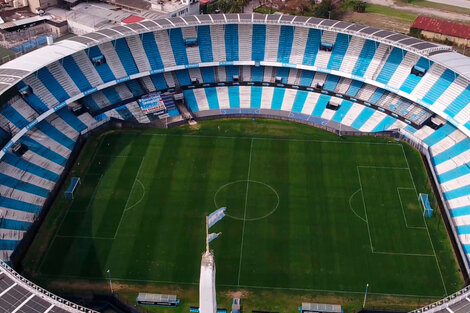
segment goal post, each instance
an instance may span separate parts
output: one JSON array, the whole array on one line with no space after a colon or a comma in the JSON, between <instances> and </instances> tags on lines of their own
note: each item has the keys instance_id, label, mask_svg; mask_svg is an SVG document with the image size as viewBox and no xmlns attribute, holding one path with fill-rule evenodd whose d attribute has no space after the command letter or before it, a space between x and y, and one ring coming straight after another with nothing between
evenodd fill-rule
<instances>
[{"instance_id":1,"label":"goal post","mask_svg":"<svg viewBox=\"0 0 470 313\"><path fill-rule=\"evenodd\" d=\"M71 181L68 188L67 189L64 194L66 199L74 199L74 194L78 187L81 183L80 177L72 177Z\"/></svg>"},{"instance_id":2,"label":"goal post","mask_svg":"<svg viewBox=\"0 0 470 313\"><path fill-rule=\"evenodd\" d=\"M427 218L431 218L433 214L433 210L429 202L429 198L428 194L420 193L419 195L419 199L423 206L423 216Z\"/></svg>"}]
</instances>

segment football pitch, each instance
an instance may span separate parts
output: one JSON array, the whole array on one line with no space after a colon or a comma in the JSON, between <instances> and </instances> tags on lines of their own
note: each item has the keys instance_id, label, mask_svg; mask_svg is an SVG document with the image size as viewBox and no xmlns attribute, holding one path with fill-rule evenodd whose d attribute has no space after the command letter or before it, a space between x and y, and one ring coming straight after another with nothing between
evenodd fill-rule
<instances>
[{"instance_id":1,"label":"football pitch","mask_svg":"<svg viewBox=\"0 0 470 313\"><path fill-rule=\"evenodd\" d=\"M192 130L186 127L166 130L118 131L91 138L85 147L73 172L82 182L72 201L59 200L61 217L50 230L52 238L39 255L38 272L47 277L86 279L106 279L109 268L114 280L170 284L198 284L200 260L204 248L205 214L226 205L228 216L210 230L223 234L211 244L217 263L217 284L224 287L323 291L360 293L368 283L372 293L383 294L441 297L461 288L462 280L439 214L430 219L423 219L423 210L418 200L418 192L430 193L429 183L419 154L407 145L390 139L363 137L341 138L310 127L275 121L230 120L203 122L200 130ZM49 215L59 210L57 203ZM50 215L42 227L50 225Z\"/></svg>"}]
</instances>

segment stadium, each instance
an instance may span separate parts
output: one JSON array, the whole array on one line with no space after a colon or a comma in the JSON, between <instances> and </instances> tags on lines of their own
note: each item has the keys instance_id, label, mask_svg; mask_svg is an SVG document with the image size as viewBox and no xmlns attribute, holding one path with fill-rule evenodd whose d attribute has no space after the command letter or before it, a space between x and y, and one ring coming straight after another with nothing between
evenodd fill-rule
<instances>
[{"instance_id":1,"label":"stadium","mask_svg":"<svg viewBox=\"0 0 470 313\"><path fill-rule=\"evenodd\" d=\"M113 27L51 44L0 66L0 89L2 100L0 111L0 170L1 254L0 307L6 312L83 312L89 310L47 292L19 275L8 265L41 275L41 281L56 279L107 280L110 270L117 281L191 285L198 282L200 253L203 249L204 213L226 205L228 218L217 228L225 234L213 244L218 264L217 285L229 288L363 294L366 283L377 296L423 297L416 312L469 312L468 283L470 244L470 151L470 59L445 46L372 27L333 20L288 15L218 14L168 18Z\"/></svg>"}]
</instances>

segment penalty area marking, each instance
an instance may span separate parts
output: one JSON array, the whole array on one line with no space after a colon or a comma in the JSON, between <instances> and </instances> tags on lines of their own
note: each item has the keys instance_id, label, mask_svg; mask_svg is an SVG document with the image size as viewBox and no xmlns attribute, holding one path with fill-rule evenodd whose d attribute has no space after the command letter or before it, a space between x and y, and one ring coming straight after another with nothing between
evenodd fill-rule
<instances>
[{"instance_id":1,"label":"penalty area marking","mask_svg":"<svg viewBox=\"0 0 470 313\"><path fill-rule=\"evenodd\" d=\"M141 198L135 203L129 207L124 209L124 213L125 212L129 210L130 210L139 204L144 198L146 193L145 186L143 184L140 180L136 178L136 183L137 181L140 185L143 191ZM131 192L132 194L132 189Z\"/></svg>"},{"instance_id":2,"label":"penalty area marking","mask_svg":"<svg viewBox=\"0 0 470 313\"><path fill-rule=\"evenodd\" d=\"M145 159L143 156L137 172L132 186L127 199L126 203L122 212L120 220L113 238L115 239L117 236L119 229L124 218L124 216L126 212L126 208L128 207L129 201L131 197L132 192L134 189L136 183L137 181L141 182L138 180L139 174L140 172ZM145 187L144 190L145 192Z\"/></svg>"},{"instance_id":3,"label":"penalty area marking","mask_svg":"<svg viewBox=\"0 0 470 313\"><path fill-rule=\"evenodd\" d=\"M360 219L366 223L367 223L369 222L357 214L357 211L356 213L352 206L351 201L353 198L357 193L362 191L362 189L360 188L350 196L349 201L349 205L352 212Z\"/></svg>"},{"instance_id":4,"label":"penalty area marking","mask_svg":"<svg viewBox=\"0 0 470 313\"><path fill-rule=\"evenodd\" d=\"M358 191L351 195L350 200L357 192L361 191L363 201L364 209L366 216L365 220L361 218L362 220L366 222L367 226L368 233L371 251L371 253L375 254L392 255L406 256L427 257L436 257L434 249L433 250L434 254L405 253L397 252L375 251L372 242L372 238L370 228L368 221L367 208L363 190L363 186L360 173L360 168L381 168L399 170L410 170L408 165L408 168L392 167L386 167L364 166L357 166L357 172L359 180L360 187ZM397 187L404 189L410 189L405 187ZM415 184L413 189L417 192ZM412 175L411 178L414 184ZM411 170L409 174L411 175ZM354 210L353 211L355 214ZM447 295L447 290L446 293Z\"/></svg>"},{"instance_id":5,"label":"penalty area marking","mask_svg":"<svg viewBox=\"0 0 470 313\"><path fill-rule=\"evenodd\" d=\"M247 179L245 180L238 180L230 182L225 184L220 187L219 188L214 195L214 204L216 208L219 208L219 205L217 203L217 196L220 191L229 186L232 185L239 183L246 182L248 186L250 182L251 183L254 183L262 185L266 187L272 191L276 196L277 201L272 210L266 214L262 216L253 218L246 218L246 213L244 217L239 217L227 214L226 212L226 216L236 220L247 221L255 221L263 219L268 217L274 213L277 209L279 205L280 201L280 198L278 192L271 186L265 183L259 181ZM247 199L245 199L245 208L246 206ZM247 193L246 192L246 196L247 198Z\"/></svg>"},{"instance_id":6,"label":"penalty area marking","mask_svg":"<svg viewBox=\"0 0 470 313\"><path fill-rule=\"evenodd\" d=\"M140 165L136 175L128 197L122 213L120 221L113 237L86 236L76 235L60 235L59 233L66 218L70 210L70 205L62 220L44 256L39 267L40 272L43 265L54 243L56 238L76 238L81 239L104 240L112 240L116 239L118 231L124 217L125 213L133 208L140 203L143 199L145 195L145 187L141 181L138 178L140 171L144 162L144 158L143 156ZM140 184L144 192L141 198L134 204L129 207L128 206L132 191L134 190L136 182ZM98 188L96 188L89 202L87 210L94 198ZM101 173L100 182L103 175Z\"/></svg>"}]
</instances>

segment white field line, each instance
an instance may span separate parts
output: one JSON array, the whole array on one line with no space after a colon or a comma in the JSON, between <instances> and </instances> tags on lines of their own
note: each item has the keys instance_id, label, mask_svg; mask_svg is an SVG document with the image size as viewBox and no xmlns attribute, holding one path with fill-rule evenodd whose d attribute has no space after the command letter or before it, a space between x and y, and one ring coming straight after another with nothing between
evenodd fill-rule
<instances>
[{"instance_id":1,"label":"white field line","mask_svg":"<svg viewBox=\"0 0 470 313\"><path fill-rule=\"evenodd\" d=\"M371 167L365 166L357 166L358 178L359 176L360 190L362 195L364 207L364 209L366 216L365 223L366 221L367 226L371 249L371 253L376 254L393 255L408 256L429 257L435 257L435 251L434 254L417 254L411 253L391 252L379 251L375 251L372 242L370 227L368 221L367 208L365 200L363 188L359 168L363 167L368 168L374 168L372 165ZM409 168L388 168L391 169L401 169L399 170L408 169L409 171ZM413 189L416 190L416 188ZM406 189L408 188L403 188Z\"/></svg>"},{"instance_id":2,"label":"white field line","mask_svg":"<svg viewBox=\"0 0 470 313\"><path fill-rule=\"evenodd\" d=\"M301 142L313 142L324 143L347 144L356 144L381 145L398 146L400 143L390 142L386 142L382 143L378 142L356 141L342 141L326 140L304 139L281 138L259 137L237 136L226 136L204 135L200 135L178 134L143 134L141 135L154 136L159 136L163 137L168 136L193 137L196 138L206 138L229 139L236 139L259 140L269 140L278 141Z\"/></svg>"},{"instance_id":3,"label":"white field line","mask_svg":"<svg viewBox=\"0 0 470 313\"><path fill-rule=\"evenodd\" d=\"M128 197L126 204L122 213L121 218L115 233L113 237L88 236L72 235L58 235L56 234L53 240L55 240L56 237L61 238L76 238L82 239L105 240L112 240L116 239L117 235L117 233L122 222L125 212L131 209L141 202L145 194L145 188L138 178L137 178L140 172L144 159L144 157L143 156L138 170L133 184ZM128 208L127 207L131 194L135 187L135 183L138 181L140 183L144 191L144 194L139 201ZM93 200L95 195L98 188L96 188L90 200L87 210ZM101 181L101 179L103 175L101 175L100 179ZM59 228L59 230L62 225L62 223L61 224Z\"/></svg>"},{"instance_id":4,"label":"white field line","mask_svg":"<svg viewBox=\"0 0 470 313\"><path fill-rule=\"evenodd\" d=\"M117 234L118 232L124 217L126 209L128 205L129 201L131 197L132 192L134 189L136 182L137 182L140 171L144 162L144 158L143 156L139 167L137 172L132 186L125 205L122 212L120 220L113 238L114 240L117 236Z\"/></svg>"},{"instance_id":5,"label":"white field line","mask_svg":"<svg viewBox=\"0 0 470 313\"><path fill-rule=\"evenodd\" d=\"M139 204L144 198L146 194L145 185L144 187L143 183L138 179L135 180L141 185L143 192L143 193L140 199L135 203L129 207L124 210L124 212L126 212L130 210ZM131 191L132 193L132 190Z\"/></svg>"},{"instance_id":6,"label":"white field line","mask_svg":"<svg viewBox=\"0 0 470 313\"><path fill-rule=\"evenodd\" d=\"M368 218L367 211L364 194L363 187L360 174L359 168L357 165L357 170L359 181L361 193L363 201L365 216L365 221L367 225L368 232L371 250L372 254L374 251L371 236L369 223L368 222Z\"/></svg>"},{"instance_id":7,"label":"white field line","mask_svg":"<svg viewBox=\"0 0 470 313\"><path fill-rule=\"evenodd\" d=\"M39 271L41 271L41 269L44 263L47 258L51 248L53 245L57 237L68 214L71 210L70 209L75 199L72 199L72 201L59 224L55 232L50 244L47 249L45 253L39 266ZM89 207L94 198L95 193L96 192L94 192L88 203L86 211ZM103 174L98 174L101 175L98 184L99 185L103 176ZM96 154L92 157L94 158ZM96 174L91 174L94 175Z\"/></svg>"},{"instance_id":8,"label":"white field line","mask_svg":"<svg viewBox=\"0 0 470 313\"><path fill-rule=\"evenodd\" d=\"M97 191L100 185L101 181L103 177L103 174L92 174L93 176L98 175L100 175L100 177L95 189L94 190L91 196L85 209L86 210L72 210L70 209L71 205L70 205L69 209L66 214L67 214L70 212L84 212L88 211L91 206L93 202ZM85 182L85 179L84 180Z\"/></svg>"},{"instance_id":9,"label":"white field line","mask_svg":"<svg viewBox=\"0 0 470 313\"><path fill-rule=\"evenodd\" d=\"M248 167L247 178L246 190L245 201L244 213L242 231L241 243L240 252L239 266L238 273L238 278L237 283L239 286L240 282L241 270L242 265L243 247L244 239L244 235L246 220L246 212L248 199L249 183L251 168L252 149L253 147L253 138L251 141L250 147L250 151Z\"/></svg>"},{"instance_id":10,"label":"white field line","mask_svg":"<svg viewBox=\"0 0 470 313\"><path fill-rule=\"evenodd\" d=\"M444 290L444 296L448 295L447 289L445 283L437 256L430 234L425 217L423 214L423 218L426 228L427 232L434 254L439 273L440 275ZM401 145L402 150L409 172L415 191L417 199L419 199L419 197L417 189L414 180L405 151L404 150L403 145Z\"/></svg>"},{"instance_id":11,"label":"white field line","mask_svg":"<svg viewBox=\"0 0 470 313\"><path fill-rule=\"evenodd\" d=\"M85 239L89 239L110 240L114 240L114 238L112 237L101 237L89 236L71 235L58 235L55 237L62 238L74 238Z\"/></svg>"},{"instance_id":12,"label":"white field line","mask_svg":"<svg viewBox=\"0 0 470 313\"><path fill-rule=\"evenodd\" d=\"M433 257L434 259L435 255L433 254L428 254L410 253L403 253L397 252L399 253L389 252L381 252L375 251L372 253L377 254L392 255L409 256L426 257Z\"/></svg>"},{"instance_id":13,"label":"white field line","mask_svg":"<svg viewBox=\"0 0 470 313\"><path fill-rule=\"evenodd\" d=\"M274 287L270 286L250 285L242 285L220 284L216 284L216 286L236 288L238 287L245 288L259 289L274 290L286 290L297 291L318 292L331 293L354 294L363 294L365 291L350 291L344 290L322 289L299 288L293 287ZM157 280L141 279L123 278L113 277L113 281L136 282L142 282L163 284L188 285L199 285L199 282L191 282L171 281ZM441 298L441 295L423 295L405 294L385 293L369 292L368 294L383 296L409 297L424 298ZM42 274L41 276L45 277L60 278L81 279L101 281L106 281L109 279L105 277L91 277L68 275L54 275Z\"/></svg>"},{"instance_id":14,"label":"white field line","mask_svg":"<svg viewBox=\"0 0 470 313\"><path fill-rule=\"evenodd\" d=\"M407 188L397 187L397 191L400 203L401 208L402 210L403 216L405 223L406 227L410 229L426 229L426 227L412 226L410 226L408 225L406 216L405 211L400 193L401 188L402 189L407 190L415 190L412 188Z\"/></svg>"},{"instance_id":15,"label":"white field line","mask_svg":"<svg viewBox=\"0 0 470 313\"><path fill-rule=\"evenodd\" d=\"M359 189L351 195L349 199L349 205L352 212L360 219L366 223L368 222L363 218L357 214L352 206L351 201L356 194L362 190L360 189Z\"/></svg>"},{"instance_id":16,"label":"white field line","mask_svg":"<svg viewBox=\"0 0 470 313\"><path fill-rule=\"evenodd\" d=\"M360 165L357 167L362 168L370 168L385 169L389 169L404 170L408 170L408 168L404 167L394 167L378 166L366 166Z\"/></svg>"}]
</instances>

